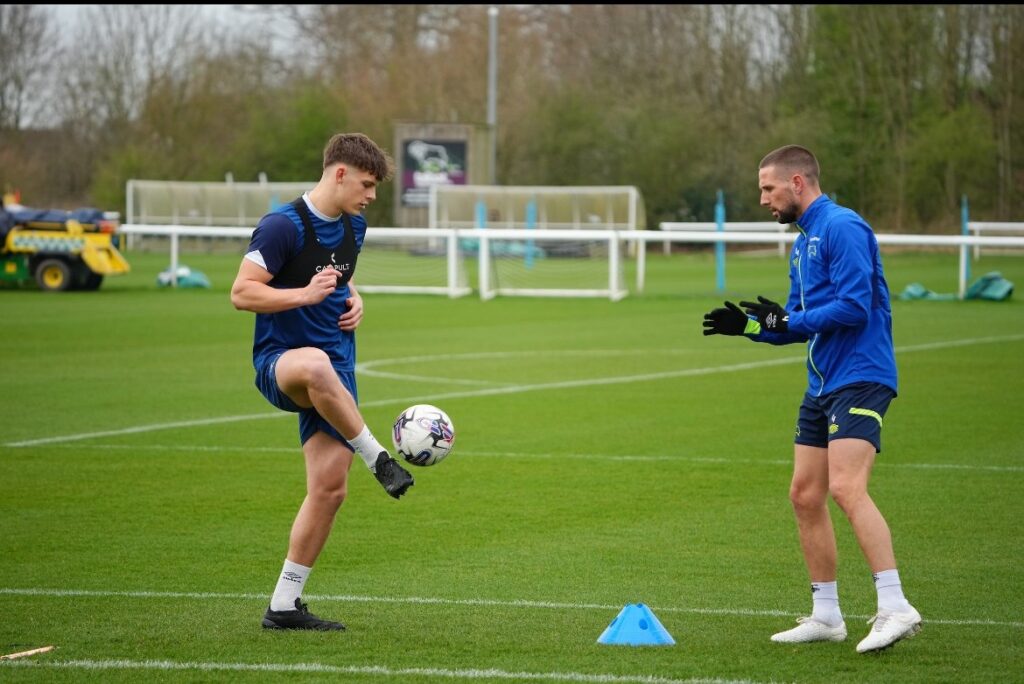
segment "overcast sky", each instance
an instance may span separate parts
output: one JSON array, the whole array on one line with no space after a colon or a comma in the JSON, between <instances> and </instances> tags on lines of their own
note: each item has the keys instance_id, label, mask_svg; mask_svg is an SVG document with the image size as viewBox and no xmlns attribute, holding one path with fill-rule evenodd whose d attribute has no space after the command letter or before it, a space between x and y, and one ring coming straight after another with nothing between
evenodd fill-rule
<instances>
[{"instance_id":1,"label":"overcast sky","mask_svg":"<svg viewBox=\"0 0 1024 684\"><path fill-rule=\"evenodd\" d=\"M197 4L193 5L177 4L170 7L196 9L200 17L207 22L217 33L226 34L247 32L249 37L258 36L267 41L267 48L278 54L287 55L294 48L295 42L292 38L290 25L286 22L269 22L265 5L247 4ZM51 4L38 6L50 11L56 20L58 33L71 35L88 10L100 5Z\"/></svg>"},{"instance_id":2,"label":"overcast sky","mask_svg":"<svg viewBox=\"0 0 1024 684\"><path fill-rule=\"evenodd\" d=\"M210 5L182 5L199 8L200 12L212 22L218 23L226 27L236 26L252 19L251 14L245 11L243 5L212 4ZM88 5L56 4L54 5L41 5L51 10L57 19L61 30L69 29L75 26L81 13L90 6Z\"/></svg>"}]
</instances>

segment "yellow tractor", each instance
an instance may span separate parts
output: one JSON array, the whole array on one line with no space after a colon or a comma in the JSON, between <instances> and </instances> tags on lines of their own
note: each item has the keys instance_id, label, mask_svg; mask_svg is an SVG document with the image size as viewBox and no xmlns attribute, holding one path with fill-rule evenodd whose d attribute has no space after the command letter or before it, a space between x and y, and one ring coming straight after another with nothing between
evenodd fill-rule
<instances>
[{"instance_id":1,"label":"yellow tractor","mask_svg":"<svg viewBox=\"0 0 1024 684\"><path fill-rule=\"evenodd\" d=\"M55 210L37 210L23 207L8 194L0 211L0 281L23 283L33 279L43 291L97 290L105 276L129 272L129 265L117 248L117 214L105 214L94 209L81 209L70 212Z\"/></svg>"}]
</instances>

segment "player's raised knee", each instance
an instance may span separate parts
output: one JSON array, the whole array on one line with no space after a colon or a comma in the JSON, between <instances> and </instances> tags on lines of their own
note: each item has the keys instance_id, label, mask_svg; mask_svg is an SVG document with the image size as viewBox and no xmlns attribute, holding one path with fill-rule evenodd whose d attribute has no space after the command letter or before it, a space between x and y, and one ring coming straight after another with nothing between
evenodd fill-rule
<instances>
[{"instance_id":1,"label":"player's raised knee","mask_svg":"<svg viewBox=\"0 0 1024 684\"><path fill-rule=\"evenodd\" d=\"M334 370L329 357L323 350L311 347L304 347L288 351L282 361L287 363L283 368L290 374L301 378L307 384L326 373L334 374ZM282 369L282 362L277 366Z\"/></svg>"}]
</instances>

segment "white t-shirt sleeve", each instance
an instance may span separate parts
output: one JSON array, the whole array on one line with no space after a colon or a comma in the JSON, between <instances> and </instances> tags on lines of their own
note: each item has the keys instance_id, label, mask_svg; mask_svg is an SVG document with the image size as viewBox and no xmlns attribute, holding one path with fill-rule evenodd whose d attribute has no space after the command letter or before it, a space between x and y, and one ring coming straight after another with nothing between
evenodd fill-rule
<instances>
[{"instance_id":1,"label":"white t-shirt sleeve","mask_svg":"<svg viewBox=\"0 0 1024 684\"><path fill-rule=\"evenodd\" d=\"M244 258L251 261L255 263L264 269L270 271L267 267L266 263L260 251L258 250L254 250L247 253Z\"/></svg>"},{"instance_id":2,"label":"white t-shirt sleeve","mask_svg":"<svg viewBox=\"0 0 1024 684\"><path fill-rule=\"evenodd\" d=\"M272 274L277 274L283 266L294 253L296 246L298 229L294 222L286 215L282 213L271 213L262 218L253 233L245 258L257 264Z\"/></svg>"}]
</instances>

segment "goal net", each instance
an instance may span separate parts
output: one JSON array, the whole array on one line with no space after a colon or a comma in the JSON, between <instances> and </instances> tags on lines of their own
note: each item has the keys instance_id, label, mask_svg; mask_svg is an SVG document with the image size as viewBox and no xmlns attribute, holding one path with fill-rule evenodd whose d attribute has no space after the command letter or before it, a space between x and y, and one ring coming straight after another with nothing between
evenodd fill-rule
<instances>
[{"instance_id":1,"label":"goal net","mask_svg":"<svg viewBox=\"0 0 1024 684\"><path fill-rule=\"evenodd\" d=\"M455 231L427 231L421 228L385 228L371 227L366 233L359 259L355 281L360 291L411 294L442 294L451 297L463 296L471 292L463 254L459 248Z\"/></svg>"},{"instance_id":2,"label":"goal net","mask_svg":"<svg viewBox=\"0 0 1024 684\"><path fill-rule=\"evenodd\" d=\"M622 298L626 293L623 275L624 256L635 253L636 242L622 237L646 226L641 194L633 187L452 186L431 186L430 228L369 228L359 261L358 287L369 292L444 294L455 297L471 293L476 282L482 299L497 296L557 296ZM222 183L132 180L127 183L127 223L123 227L132 249L171 251L171 264L177 264L178 252L228 251L240 254L261 216L307 191L313 183Z\"/></svg>"},{"instance_id":3,"label":"goal net","mask_svg":"<svg viewBox=\"0 0 1024 684\"><path fill-rule=\"evenodd\" d=\"M294 199L315 186L315 182L286 182L268 183L163 181L131 179L127 184L127 223L122 227L129 240L129 248L141 251L169 251L172 265L178 264L180 255L192 253L232 253L242 256L257 223L268 212ZM469 294L466 271L453 231L430 234L424 229L381 228L371 225L364 240L355 281L361 290L372 292L443 294L454 297Z\"/></svg>"},{"instance_id":4,"label":"goal net","mask_svg":"<svg viewBox=\"0 0 1024 684\"><path fill-rule=\"evenodd\" d=\"M130 179L127 183L126 192L127 222L135 224L254 227L263 215L281 205L290 202L315 186L316 182L279 182L269 183L231 182L197 182Z\"/></svg>"},{"instance_id":5,"label":"goal net","mask_svg":"<svg viewBox=\"0 0 1024 684\"><path fill-rule=\"evenodd\" d=\"M314 186L316 182L205 182L131 179L126 182L126 224L137 226L190 226L210 228L230 227L237 229L235 234L218 230L216 235L198 235L184 236L176 247L186 252L231 252L243 250L251 233L263 215L281 205L292 201ZM143 251L160 251L168 248L169 236L134 232L128 232L128 248Z\"/></svg>"},{"instance_id":6,"label":"goal net","mask_svg":"<svg viewBox=\"0 0 1024 684\"><path fill-rule=\"evenodd\" d=\"M633 186L592 187L437 185L430 188L429 227L433 229L455 229L460 231L459 247L466 259L477 262L481 298L489 298L500 295L519 296L606 297L617 299L625 295L623 284L623 255L633 251L620 244L617 233L646 228L646 222L642 196Z\"/></svg>"}]
</instances>

